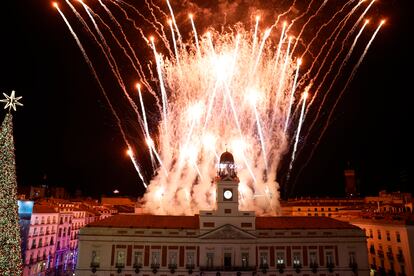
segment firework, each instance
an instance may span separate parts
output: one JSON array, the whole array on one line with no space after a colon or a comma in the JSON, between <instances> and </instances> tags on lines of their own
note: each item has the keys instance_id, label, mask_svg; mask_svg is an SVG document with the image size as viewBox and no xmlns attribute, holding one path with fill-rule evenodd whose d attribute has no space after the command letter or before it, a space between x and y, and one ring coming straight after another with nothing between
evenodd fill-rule
<instances>
[{"instance_id":1,"label":"firework","mask_svg":"<svg viewBox=\"0 0 414 276\"><path fill-rule=\"evenodd\" d=\"M334 82L350 57L357 41L366 25L360 26L360 22L373 3L366 4L362 1L347 1L344 5L327 16L322 15L329 10L328 0L318 5L312 1L304 8L304 12L294 15L296 1L284 11L274 16L275 20L264 31L258 26L266 23L262 16L254 15L253 27L249 29L247 23L228 26L219 31L203 25L204 33L197 33L197 12L185 16L186 22L177 19L174 13L173 3L165 2L167 12L152 2L145 1L147 11L141 11L125 1L112 0L105 4L99 0L99 7L105 11L105 18L81 2L94 29L90 28L76 8L66 0L81 23L101 49L128 103L137 116L137 124L141 132L136 139L144 139L148 148L139 150L141 155L148 155L155 171L147 186L131 145L138 142L125 135L126 127L119 118L118 111L111 109L118 121L118 126L123 135L129 154L141 180L147 189L142 201L145 210L157 214L193 214L202 209L211 209L215 207L215 188L211 180L215 173L219 153L227 150L232 152L238 166L240 210L256 210L257 214L277 214L279 210L279 187L276 181L278 168L284 156L291 151L289 170L291 170L298 152L298 145L307 114L324 84L334 75ZM113 57L109 41L113 42L132 67L136 79L142 84L137 86L139 103L130 96L119 66L122 61ZM152 56L140 55L128 35L126 23L141 36ZM57 4L55 5L76 40L96 79L100 83L98 76L85 50ZM156 123L146 112L154 106L147 106L141 94L147 92L155 98ZM346 49L347 43L358 27L361 27L345 59L340 62L339 57ZM144 26L137 26L131 14L138 15L151 28L154 35L146 34ZM348 81L352 78L380 27L378 27L361 56ZM179 28L180 24L190 25L188 38ZM311 26L317 30L315 34L305 35ZM308 90L312 96L305 110ZM299 68L304 60L307 64L300 73ZM290 22L278 23L282 17ZM319 40L324 40L323 45L317 45ZM165 34L164 27L169 31L169 36ZM101 84L101 92L107 95ZM329 68L324 65L331 61Z\"/></svg>"}]
</instances>

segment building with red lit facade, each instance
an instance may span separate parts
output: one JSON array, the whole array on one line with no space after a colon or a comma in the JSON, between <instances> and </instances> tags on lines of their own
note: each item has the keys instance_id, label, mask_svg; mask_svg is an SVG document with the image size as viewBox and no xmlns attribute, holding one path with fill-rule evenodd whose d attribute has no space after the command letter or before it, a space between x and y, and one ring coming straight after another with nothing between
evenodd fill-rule
<instances>
[{"instance_id":1,"label":"building with red lit facade","mask_svg":"<svg viewBox=\"0 0 414 276\"><path fill-rule=\"evenodd\" d=\"M257 217L253 211L239 211L238 179L234 166L233 156L226 152L221 155L219 170L214 180L217 192L216 209L201 211L195 216L162 216L146 214L134 214L116 215L100 221L92 223L81 229L79 236L79 256L75 275L148 275L299 275L369 275L369 271L365 233L359 227L327 217L306 216L302 217L297 216Z\"/></svg>"}]
</instances>

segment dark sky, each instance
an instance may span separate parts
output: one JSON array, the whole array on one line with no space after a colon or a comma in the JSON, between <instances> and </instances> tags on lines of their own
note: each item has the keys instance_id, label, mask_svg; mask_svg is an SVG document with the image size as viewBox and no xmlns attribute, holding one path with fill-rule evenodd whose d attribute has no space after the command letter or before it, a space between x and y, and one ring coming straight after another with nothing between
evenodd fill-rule
<instances>
[{"instance_id":1,"label":"dark sky","mask_svg":"<svg viewBox=\"0 0 414 276\"><path fill-rule=\"evenodd\" d=\"M64 23L49 1L39 0L16 0L3 2L0 11L0 91L8 94L15 89L18 96L23 96L23 106L14 116L17 171L19 185L34 185L42 183L45 175L50 186L64 186L72 190L79 187L85 194L98 195L109 192L116 188L125 194L136 196L143 191L133 166L125 155L122 140L113 118L79 50ZM413 131L411 98L414 91L411 84L412 74L412 21L412 1L384 1L374 11L384 15L388 21L378 35L356 75L337 108L333 121L309 163L299 174L300 165L292 171L291 183L295 183L293 195L341 195L343 188L343 170L349 162L356 170L361 190L365 194L377 193L379 189L413 191L412 142L409 133ZM307 158L306 148L302 155L298 155L297 164L303 164ZM1 119L6 113L1 111Z\"/></svg>"}]
</instances>

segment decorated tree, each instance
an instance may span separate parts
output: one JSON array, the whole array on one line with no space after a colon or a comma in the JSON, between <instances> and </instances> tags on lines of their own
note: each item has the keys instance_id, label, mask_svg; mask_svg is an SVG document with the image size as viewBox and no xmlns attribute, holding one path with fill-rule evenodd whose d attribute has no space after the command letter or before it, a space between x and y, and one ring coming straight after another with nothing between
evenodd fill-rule
<instances>
[{"instance_id":1,"label":"decorated tree","mask_svg":"<svg viewBox=\"0 0 414 276\"><path fill-rule=\"evenodd\" d=\"M17 194L17 187L15 161L12 116L11 109L16 110L16 105L23 105L17 101L22 97L15 97L13 90L10 96L3 93L6 98L0 101L6 103L5 109L9 109L1 126L0 135L0 275L21 275L21 254L19 224L18 217Z\"/></svg>"}]
</instances>

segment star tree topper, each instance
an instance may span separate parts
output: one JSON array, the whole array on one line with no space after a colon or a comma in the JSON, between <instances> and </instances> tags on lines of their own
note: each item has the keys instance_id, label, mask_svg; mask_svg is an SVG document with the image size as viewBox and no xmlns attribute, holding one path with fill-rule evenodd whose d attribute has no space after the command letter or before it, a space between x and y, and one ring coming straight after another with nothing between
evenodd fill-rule
<instances>
[{"instance_id":1,"label":"star tree topper","mask_svg":"<svg viewBox=\"0 0 414 276\"><path fill-rule=\"evenodd\" d=\"M11 93L11 94L9 97L7 94L3 93L3 95L7 98L0 100L0 102L6 103L4 109L5 109L9 108L9 112L10 112L12 108L15 112L16 110L16 105L21 106L23 106L23 104L18 101L22 98L22 96L18 97L15 97L15 92L14 89Z\"/></svg>"}]
</instances>

